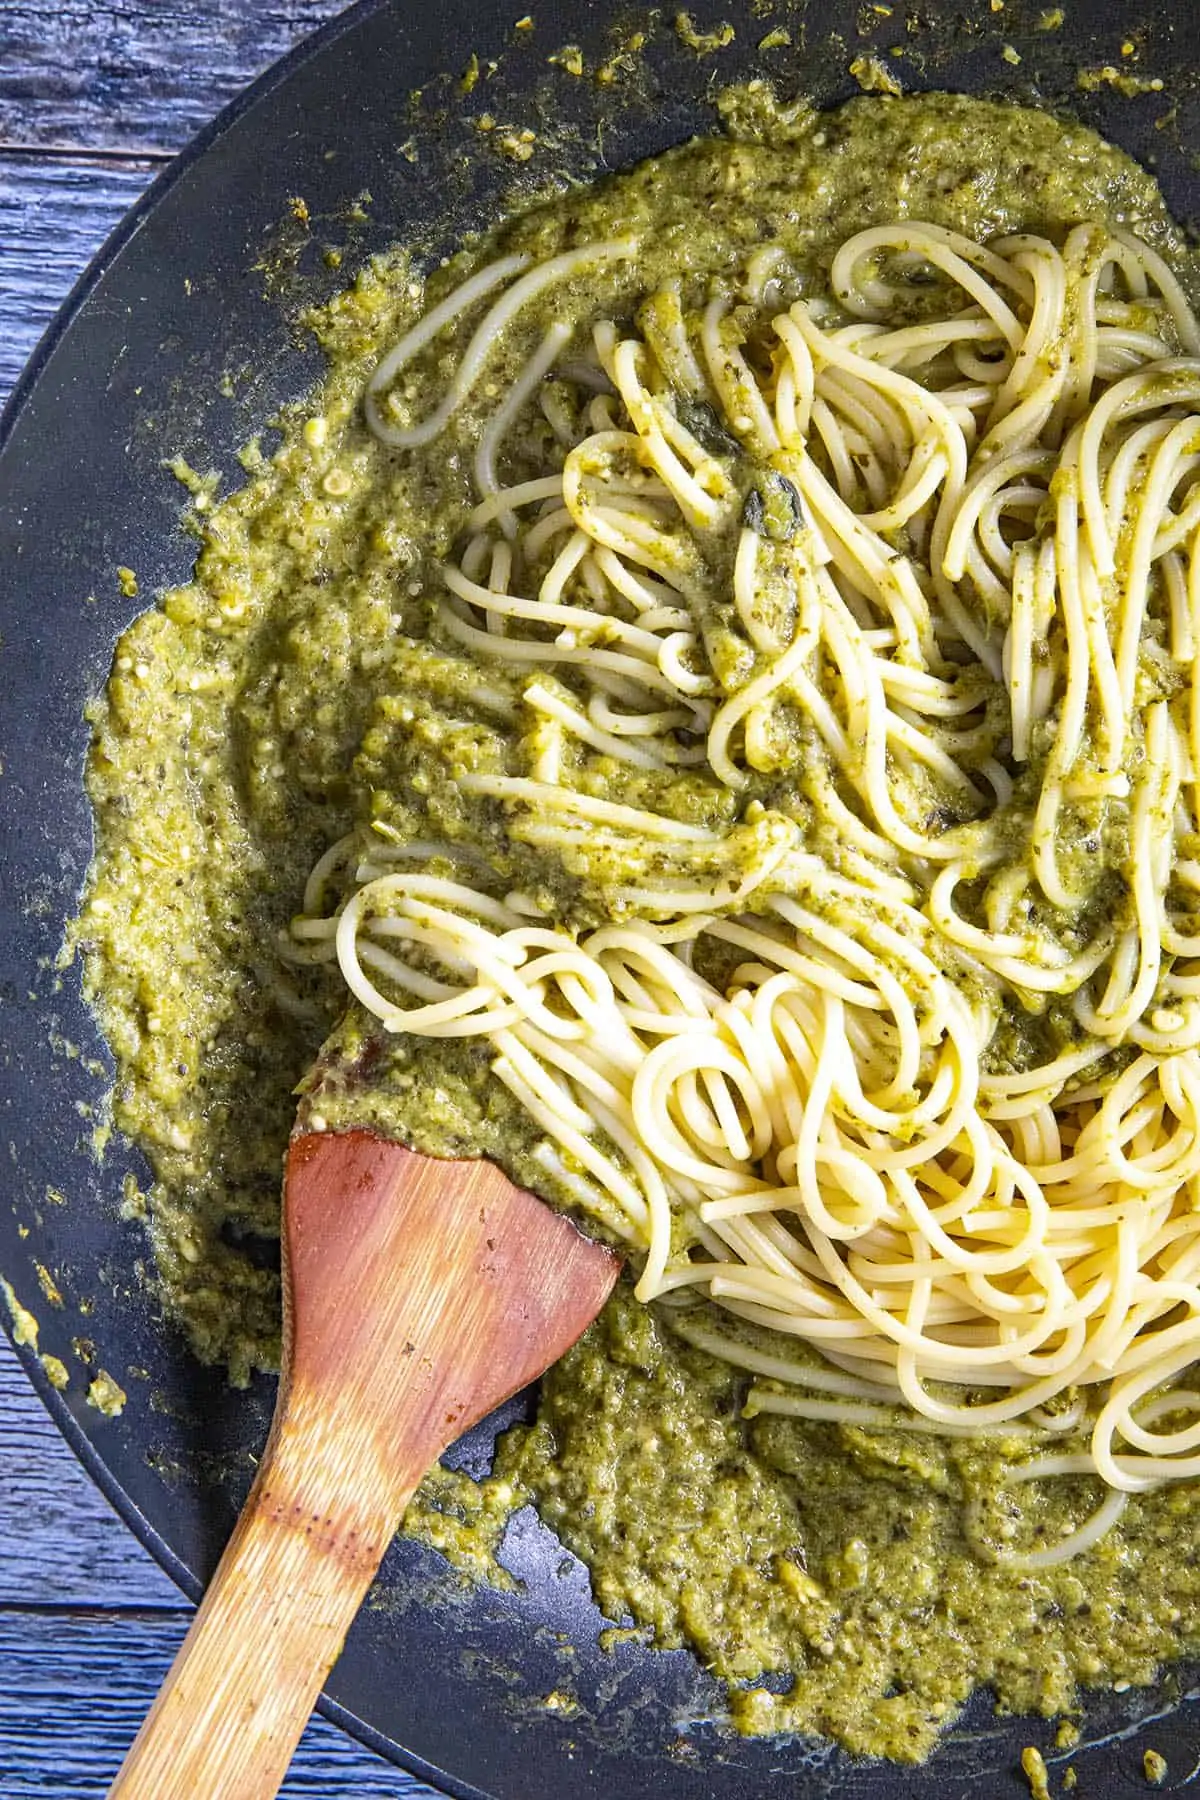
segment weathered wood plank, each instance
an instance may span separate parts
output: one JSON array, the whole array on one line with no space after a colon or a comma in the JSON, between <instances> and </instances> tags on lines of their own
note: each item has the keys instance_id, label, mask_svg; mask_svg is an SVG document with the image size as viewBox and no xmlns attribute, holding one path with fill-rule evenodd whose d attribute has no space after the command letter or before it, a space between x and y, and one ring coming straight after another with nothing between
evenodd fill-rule
<instances>
[{"instance_id":1,"label":"weathered wood plank","mask_svg":"<svg viewBox=\"0 0 1200 1800\"><path fill-rule=\"evenodd\" d=\"M76 1613L21 1617L0 1613L0 1765L4 1800L101 1800L186 1629L187 1615L139 1617ZM312 1720L281 1793L288 1800L439 1800L435 1791L379 1759L321 1719Z\"/></svg>"},{"instance_id":2,"label":"weathered wood plank","mask_svg":"<svg viewBox=\"0 0 1200 1800\"><path fill-rule=\"evenodd\" d=\"M91 1484L34 1395L5 1336L0 1333L0 1762L5 1800L52 1795L58 1800L89 1800L102 1794L187 1625L191 1609ZM432 1790L386 1765L322 1720L312 1721L283 1794L297 1799L334 1793L350 1800L436 1800Z\"/></svg>"},{"instance_id":3,"label":"weathered wood plank","mask_svg":"<svg viewBox=\"0 0 1200 1800\"><path fill-rule=\"evenodd\" d=\"M0 404L78 273L167 158L252 77L341 7L341 0L167 0L122 0L106 5L77 0L0 0ZM0 1336L0 1785L6 1800L98 1800L160 1680L189 1617L179 1595L85 1477L29 1388L7 1341ZM295 1799L336 1794L350 1800L438 1800L433 1791L380 1761L322 1721L313 1721L283 1792ZM57 146L73 146L75 154L47 156Z\"/></svg>"},{"instance_id":4,"label":"weathered wood plank","mask_svg":"<svg viewBox=\"0 0 1200 1800\"><path fill-rule=\"evenodd\" d=\"M127 0L4 0L0 8L0 145L72 146L162 155L174 151L252 78L345 5L343 0L198 0L132 4Z\"/></svg>"},{"instance_id":5,"label":"weathered wood plank","mask_svg":"<svg viewBox=\"0 0 1200 1800\"><path fill-rule=\"evenodd\" d=\"M126 1528L76 1460L26 1380L7 1338L0 1332L0 1607L57 1605L77 1607L118 1605L127 1608L178 1610L185 1603L179 1591Z\"/></svg>"},{"instance_id":6,"label":"weathered wood plank","mask_svg":"<svg viewBox=\"0 0 1200 1800\"><path fill-rule=\"evenodd\" d=\"M0 404L7 396L27 358L78 274L158 171L153 162L104 163L24 157L0 153ZM0 52L0 72L5 62Z\"/></svg>"}]
</instances>

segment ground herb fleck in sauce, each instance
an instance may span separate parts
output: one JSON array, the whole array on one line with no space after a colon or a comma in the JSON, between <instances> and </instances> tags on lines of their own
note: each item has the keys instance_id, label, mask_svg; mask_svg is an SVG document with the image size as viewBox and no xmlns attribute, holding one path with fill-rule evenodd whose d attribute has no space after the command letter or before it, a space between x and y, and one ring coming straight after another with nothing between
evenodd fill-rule
<instances>
[{"instance_id":1,"label":"ground herb fleck in sauce","mask_svg":"<svg viewBox=\"0 0 1200 1800\"><path fill-rule=\"evenodd\" d=\"M318 854L356 819L385 804L402 820L419 762L436 773L439 721L473 700L422 647L436 568L470 501L470 449L481 418L545 328L535 306L512 327L476 396L429 451L395 456L367 435L358 406L367 374L402 328L499 246L548 255L581 240L638 232L645 248L635 268L611 264L555 294L556 314L627 316L637 297L673 275L695 290L776 239L816 285L835 245L880 217L918 216L981 238L1027 228L1056 235L1085 217L1125 223L1171 256L1181 247L1150 178L1088 132L1034 113L953 97L858 100L832 116L776 107L759 84L723 104L729 136L697 143L516 219L424 284L402 251L375 264L311 323L330 360L327 384L292 417L276 455L251 464L245 488L204 511L195 580L137 619L119 643L109 684L91 711L96 737L87 780L98 820L98 856L76 935L87 950L86 978L117 1060L116 1121L146 1148L157 1177L147 1211L165 1294L197 1352L241 1381L278 1358L279 1285L260 1243L277 1235L281 1159L300 1081L343 1003L337 977L282 965L273 948ZM1161 1659L1200 1646L1194 1488L1182 1483L1131 1501L1120 1524L1095 1549L1066 1565L1020 1577L997 1566L996 1554L1051 1544L1093 1512L1101 1495L1090 1480L1008 1484L1005 1472L1022 1445L742 1416L743 1380L676 1338L625 1290L545 1381L538 1422L507 1435L488 1483L437 1471L418 1499L408 1525L464 1568L490 1569L509 1509L527 1499L589 1566L605 1614L650 1629L661 1645L688 1644L731 1688L731 1717L742 1731L816 1730L863 1752L920 1758L975 1685L991 1681L1005 1707L1051 1713L1071 1706L1079 1683L1150 1682ZM483 1150L520 1177L535 1141L473 1044L414 1047L396 1040L365 1115L433 1151ZM335 1125L365 1116L363 1096L320 1087L307 1099ZM416 411L446 380L435 347L413 366ZM566 914L580 897L542 872Z\"/></svg>"}]
</instances>

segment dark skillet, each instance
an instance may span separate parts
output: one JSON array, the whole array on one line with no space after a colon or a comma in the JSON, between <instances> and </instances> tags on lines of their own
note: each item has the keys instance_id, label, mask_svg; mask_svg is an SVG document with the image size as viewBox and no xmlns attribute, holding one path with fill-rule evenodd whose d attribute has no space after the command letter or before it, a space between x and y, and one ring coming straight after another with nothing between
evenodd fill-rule
<instances>
[{"instance_id":1,"label":"dark skillet","mask_svg":"<svg viewBox=\"0 0 1200 1800\"><path fill-rule=\"evenodd\" d=\"M106 1058L72 972L52 967L88 861L91 828L81 788L85 701L104 681L115 635L136 606L117 597L115 566L136 567L144 595L185 577L193 547L179 526L180 492L159 464L173 450L236 481L235 451L284 399L300 394L320 372L289 319L298 301L332 291L370 251L423 230L441 247L491 216L516 177L513 164L485 150L472 118L484 109L557 145L533 163L579 174L626 163L713 125L709 94L722 83L765 70L831 104L853 91L845 69L865 49L881 55L909 87L941 86L1063 103L1157 168L1178 217L1200 213L1200 182L1188 146L1200 146L1200 10L1189 0L1101 6L1069 0L1061 29L1040 29L1041 4L931 3L885 17L857 0L822 0L758 19L743 0L692 9L701 30L732 15L738 37L722 52L698 59L660 19L637 75L609 90L549 67L549 52L576 42L591 69L616 48L608 6L537 4L533 31L514 32L511 0L452 0L440 6L369 0L300 49L226 112L158 182L98 257L42 344L0 424L0 1135L6 1176L0 1211L0 1269L41 1322L41 1346L71 1366L71 1388L57 1395L28 1351L25 1365L65 1436L129 1525L189 1593L197 1596L236 1514L270 1415L271 1383L235 1394L190 1358L139 1280L142 1228L119 1219L121 1176L140 1161L124 1143L93 1157L105 1082L86 1065ZM458 1795L543 1800L607 1793L629 1800L708 1800L810 1794L846 1800L947 1800L1029 1792L1016 1770L1022 1746L1052 1742L1044 1723L996 1721L982 1698L923 1771L865 1765L797 1741L737 1742L703 1720L718 1698L691 1658L627 1645L603 1655L584 1573L533 1517L518 1518L508 1558L525 1585L520 1595L459 1591L437 1556L398 1542L331 1681L323 1709L379 1750ZM1077 1761L1081 1794L1146 1794L1141 1754L1150 1745L1167 1755L1171 1791L1200 1770L1200 1686L1176 1671L1155 1689L1093 1700ZM1137 71L1163 76L1167 92L1135 98L1077 89L1079 67L1131 67L1121 41L1138 47ZM78 1340L129 1390L124 1413L110 1422L85 1403ZM485 90L463 103L456 81L471 51L501 64ZM292 194L307 201L313 230L282 226ZM472 1468L485 1461L491 1436L480 1432L457 1453ZM790 26L792 48L758 51L757 42L778 23ZM37 1264L53 1274L64 1304L51 1307L39 1287ZM347 246L336 278L319 255L331 240ZM573 1716L544 1705L555 1690L578 1697ZM347 223L349 204L369 188L365 222Z\"/></svg>"}]
</instances>

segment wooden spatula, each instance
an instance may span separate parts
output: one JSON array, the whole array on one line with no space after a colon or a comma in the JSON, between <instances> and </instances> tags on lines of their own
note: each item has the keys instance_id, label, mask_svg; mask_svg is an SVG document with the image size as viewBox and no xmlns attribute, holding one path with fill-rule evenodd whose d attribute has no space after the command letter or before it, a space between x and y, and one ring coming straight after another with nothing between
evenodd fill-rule
<instances>
[{"instance_id":1,"label":"wooden spatula","mask_svg":"<svg viewBox=\"0 0 1200 1800\"><path fill-rule=\"evenodd\" d=\"M256 1481L223 1558L156 1702L109 1792L120 1800L265 1800L276 1794L313 1706L408 1503L425 1472L455 1438L550 1365L594 1319L614 1285L619 1260L485 1161L437 1161L363 1131L299 1135L289 1150L285 1187L283 1249L285 1312L283 1370L273 1425Z\"/></svg>"}]
</instances>

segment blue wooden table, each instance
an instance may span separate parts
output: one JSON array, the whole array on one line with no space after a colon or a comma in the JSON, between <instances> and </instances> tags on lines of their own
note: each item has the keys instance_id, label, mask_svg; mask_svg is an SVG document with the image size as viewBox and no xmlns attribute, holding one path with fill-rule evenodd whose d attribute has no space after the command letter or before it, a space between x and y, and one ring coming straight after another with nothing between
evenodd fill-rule
<instances>
[{"instance_id":1,"label":"blue wooden table","mask_svg":"<svg viewBox=\"0 0 1200 1800\"><path fill-rule=\"evenodd\" d=\"M342 0L0 0L0 404L74 278L165 161L241 86L339 8ZM97 1800L109 1782L185 1630L191 1608L117 1519L61 1442L0 1332L0 1800ZM387 1765L321 1720L313 1720L283 1792L294 1800L321 1795L327 1800L434 1800L433 1790Z\"/></svg>"}]
</instances>

